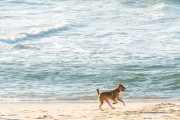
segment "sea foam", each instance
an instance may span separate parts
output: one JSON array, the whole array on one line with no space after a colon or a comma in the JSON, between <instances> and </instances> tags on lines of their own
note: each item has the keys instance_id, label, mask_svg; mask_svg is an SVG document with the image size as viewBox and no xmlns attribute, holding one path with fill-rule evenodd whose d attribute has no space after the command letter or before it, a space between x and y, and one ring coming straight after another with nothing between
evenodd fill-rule
<instances>
[{"instance_id":1,"label":"sea foam","mask_svg":"<svg viewBox=\"0 0 180 120\"><path fill-rule=\"evenodd\" d=\"M38 38L42 38L50 35L57 32L66 30L68 29L68 25L64 24L60 24L58 25L57 25L53 27L48 28L40 30L32 31L25 33L21 33L9 36L10 37L6 37L0 38L0 42L9 43L7 44L12 44L26 41Z\"/></svg>"}]
</instances>

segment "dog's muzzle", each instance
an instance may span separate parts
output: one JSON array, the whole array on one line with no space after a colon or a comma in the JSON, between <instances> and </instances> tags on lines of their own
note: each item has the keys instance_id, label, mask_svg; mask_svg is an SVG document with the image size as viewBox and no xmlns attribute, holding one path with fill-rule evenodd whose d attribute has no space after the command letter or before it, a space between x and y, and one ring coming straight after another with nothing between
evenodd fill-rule
<instances>
[{"instance_id":1,"label":"dog's muzzle","mask_svg":"<svg viewBox=\"0 0 180 120\"><path fill-rule=\"evenodd\" d=\"M126 88L124 87L120 90L125 91Z\"/></svg>"}]
</instances>

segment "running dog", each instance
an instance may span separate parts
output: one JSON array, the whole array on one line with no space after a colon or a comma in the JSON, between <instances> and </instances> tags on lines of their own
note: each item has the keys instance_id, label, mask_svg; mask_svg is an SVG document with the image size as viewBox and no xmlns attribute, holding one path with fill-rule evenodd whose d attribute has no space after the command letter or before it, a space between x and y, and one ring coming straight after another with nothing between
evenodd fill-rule
<instances>
[{"instance_id":1,"label":"running dog","mask_svg":"<svg viewBox=\"0 0 180 120\"><path fill-rule=\"evenodd\" d=\"M114 104L118 103L117 102L116 99L122 102L124 105L125 106L124 102L119 98L120 94L119 95L120 91L124 91L126 88L120 83L114 90L107 92L105 92L99 93L99 89L96 89L96 90L98 94L98 99L100 103L99 108L99 109L103 111L101 108L101 107L103 104L105 100L109 105L111 108L115 109L115 108L111 106L110 102L107 100L110 99L114 101L113 105Z\"/></svg>"}]
</instances>

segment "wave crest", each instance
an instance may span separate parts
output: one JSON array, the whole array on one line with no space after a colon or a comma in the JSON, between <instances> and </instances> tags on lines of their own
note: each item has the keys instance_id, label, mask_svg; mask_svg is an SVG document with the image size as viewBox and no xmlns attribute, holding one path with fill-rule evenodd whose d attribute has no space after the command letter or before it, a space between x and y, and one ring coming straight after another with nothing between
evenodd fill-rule
<instances>
[{"instance_id":1,"label":"wave crest","mask_svg":"<svg viewBox=\"0 0 180 120\"><path fill-rule=\"evenodd\" d=\"M63 24L63 25L61 24L59 25L57 25L51 28L49 28L41 30L31 32L27 33L22 33L10 36L11 37L1 38L0 37L0 42L2 42L12 44L25 41L37 38L40 38L45 37L51 34L61 31L67 30L68 28L68 26Z\"/></svg>"}]
</instances>

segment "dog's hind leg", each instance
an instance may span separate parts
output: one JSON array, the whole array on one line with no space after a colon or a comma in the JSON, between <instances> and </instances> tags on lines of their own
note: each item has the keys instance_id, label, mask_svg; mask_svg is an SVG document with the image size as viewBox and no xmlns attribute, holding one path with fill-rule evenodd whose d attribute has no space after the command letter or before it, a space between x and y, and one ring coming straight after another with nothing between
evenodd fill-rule
<instances>
[{"instance_id":1,"label":"dog's hind leg","mask_svg":"<svg viewBox=\"0 0 180 120\"><path fill-rule=\"evenodd\" d=\"M111 106L110 102L106 99L105 100L109 105L112 109L116 109L115 108Z\"/></svg>"},{"instance_id":2,"label":"dog's hind leg","mask_svg":"<svg viewBox=\"0 0 180 120\"><path fill-rule=\"evenodd\" d=\"M104 101L103 100L99 98L99 104L100 102L99 108L102 112L103 110L101 109L101 105L102 106Z\"/></svg>"}]
</instances>

